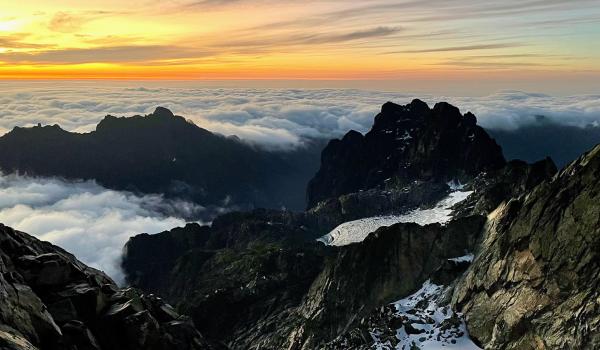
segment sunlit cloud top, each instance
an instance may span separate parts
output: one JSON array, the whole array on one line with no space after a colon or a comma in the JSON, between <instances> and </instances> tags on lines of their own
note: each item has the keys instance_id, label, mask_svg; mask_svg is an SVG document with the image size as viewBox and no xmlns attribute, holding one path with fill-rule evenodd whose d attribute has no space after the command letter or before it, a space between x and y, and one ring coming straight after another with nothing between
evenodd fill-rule
<instances>
[{"instance_id":1,"label":"sunlit cloud top","mask_svg":"<svg viewBox=\"0 0 600 350\"><path fill-rule=\"evenodd\" d=\"M84 1L64 0L42 1L3 1L0 19L0 78L108 78L193 79L442 79L453 77L480 79L535 79L542 77L576 80L598 74L600 68L600 7L597 0L493 0L361 0L312 0L300 1L274 0Z\"/></svg>"}]
</instances>

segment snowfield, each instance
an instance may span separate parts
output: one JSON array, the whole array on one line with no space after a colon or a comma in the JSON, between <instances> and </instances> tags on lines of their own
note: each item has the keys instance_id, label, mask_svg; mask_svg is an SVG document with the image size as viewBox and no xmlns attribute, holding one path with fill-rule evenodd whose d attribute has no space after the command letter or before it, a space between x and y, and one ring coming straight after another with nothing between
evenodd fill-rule
<instances>
[{"instance_id":1,"label":"snowfield","mask_svg":"<svg viewBox=\"0 0 600 350\"><path fill-rule=\"evenodd\" d=\"M461 191L463 185L451 185L453 192L436 204L433 208L427 209L416 209L400 215L394 215L370 217L347 222L341 224L327 234L317 239L327 245L342 246L362 241L372 232L383 226L390 226L397 223L405 223L412 222L421 225L436 223L444 224L451 220L452 206L466 199L473 191Z\"/></svg>"},{"instance_id":2,"label":"snowfield","mask_svg":"<svg viewBox=\"0 0 600 350\"><path fill-rule=\"evenodd\" d=\"M450 307L438 305L438 301L449 288L426 281L420 290L411 295L392 304L396 310L396 316L404 320L402 327L396 330L397 345L392 345L390 341L382 342L380 338L381 330L373 329L370 333L374 343L372 348L380 350L403 349L446 350L481 350L470 339L462 315L454 312ZM410 328L408 333L406 327Z\"/></svg>"}]
</instances>

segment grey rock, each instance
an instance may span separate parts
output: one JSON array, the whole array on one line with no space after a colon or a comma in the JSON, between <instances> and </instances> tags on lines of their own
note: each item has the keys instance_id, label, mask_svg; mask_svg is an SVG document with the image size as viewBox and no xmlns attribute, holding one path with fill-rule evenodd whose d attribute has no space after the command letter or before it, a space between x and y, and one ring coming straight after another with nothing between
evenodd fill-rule
<instances>
[{"instance_id":1,"label":"grey rock","mask_svg":"<svg viewBox=\"0 0 600 350\"><path fill-rule=\"evenodd\" d=\"M458 284L453 297L453 305L465 314L470 334L488 349L596 349L600 347L600 313L598 307L600 296L600 267L599 263L600 226L600 145L561 170L552 180L543 182L528 193L503 204L490 214L481 248L473 264Z\"/></svg>"}]
</instances>

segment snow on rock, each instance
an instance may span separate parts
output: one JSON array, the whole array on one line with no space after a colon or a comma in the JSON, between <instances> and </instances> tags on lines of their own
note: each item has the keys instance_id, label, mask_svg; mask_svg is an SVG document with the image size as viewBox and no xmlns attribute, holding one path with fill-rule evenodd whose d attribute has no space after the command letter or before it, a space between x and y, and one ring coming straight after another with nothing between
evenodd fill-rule
<instances>
[{"instance_id":1,"label":"snow on rock","mask_svg":"<svg viewBox=\"0 0 600 350\"><path fill-rule=\"evenodd\" d=\"M402 349L417 349L430 350L447 349L476 350L480 349L470 340L462 315L453 311L450 307L440 305L439 301L449 288L426 281L420 290L411 295L392 304L396 310L394 318L400 320L400 328L396 329L394 344L389 340L383 341L381 336L384 332L380 329L373 329L370 333L374 341L373 348L381 350Z\"/></svg>"},{"instance_id":2,"label":"snow on rock","mask_svg":"<svg viewBox=\"0 0 600 350\"><path fill-rule=\"evenodd\" d=\"M327 234L317 239L327 245L341 246L363 241L370 233L383 226L390 226L397 223L413 222L421 225L425 225L435 223L446 223L452 219L451 215L453 206L467 198L473 191L460 191L464 185L454 184L450 187L456 189L430 209L416 209L400 215L394 215L370 217L342 223Z\"/></svg>"},{"instance_id":3,"label":"snow on rock","mask_svg":"<svg viewBox=\"0 0 600 350\"><path fill-rule=\"evenodd\" d=\"M459 180L454 180L447 183L451 190L455 191L459 190L460 191L464 189L465 185L466 184L461 184Z\"/></svg>"},{"instance_id":4,"label":"snow on rock","mask_svg":"<svg viewBox=\"0 0 600 350\"><path fill-rule=\"evenodd\" d=\"M465 262L469 262L469 263L473 262L474 256L474 254L469 254L462 256L448 259L449 261L458 262L456 263Z\"/></svg>"}]
</instances>

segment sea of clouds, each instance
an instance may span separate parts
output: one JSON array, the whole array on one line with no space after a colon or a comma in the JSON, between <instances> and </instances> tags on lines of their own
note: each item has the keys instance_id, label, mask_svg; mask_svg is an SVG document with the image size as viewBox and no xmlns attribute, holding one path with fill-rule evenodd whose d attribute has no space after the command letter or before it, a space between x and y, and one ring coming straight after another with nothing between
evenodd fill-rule
<instances>
[{"instance_id":1,"label":"sea of clouds","mask_svg":"<svg viewBox=\"0 0 600 350\"><path fill-rule=\"evenodd\" d=\"M227 135L236 135L249 142L274 149L287 149L299 146L306 137L327 138L338 137L351 129L363 132L368 131L375 115L386 100L404 104L415 98L421 98L432 106L437 101L447 101L460 107L463 112L470 110L477 115L481 125L488 128L510 130L534 123L541 116L545 116L547 121L566 125L583 126L600 124L600 95L555 96L515 91L503 91L488 96L470 97L419 95L407 93L371 91L350 89L296 89L181 87L163 87L141 83L94 83L58 83L54 86L47 82L31 83L6 82L0 84L0 103L3 107L0 113L0 134L18 126L41 124L60 124L65 130L83 132L92 131L97 123L107 114L122 116L151 113L157 105L168 107L177 115L181 115L210 130Z\"/></svg>"},{"instance_id":2,"label":"sea of clouds","mask_svg":"<svg viewBox=\"0 0 600 350\"><path fill-rule=\"evenodd\" d=\"M159 195L149 195L139 196L131 193L109 190L92 181L69 181L58 179L27 177L14 174L6 175L0 173L0 222L6 225L33 235L42 240L51 242L74 254L79 259L88 265L104 271L118 283L124 283L124 276L120 267L122 249L129 238L140 233L156 233L185 225L185 217L190 217L204 208L190 203L165 199Z\"/></svg>"},{"instance_id":3,"label":"sea of clouds","mask_svg":"<svg viewBox=\"0 0 600 350\"><path fill-rule=\"evenodd\" d=\"M305 138L326 138L339 137L349 130L368 131L381 105L387 101L405 104L418 97L432 105L438 101L447 101L460 107L462 112L469 110L476 114L482 126L493 129L513 130L534 123L543 115L548 122L574 126L600 125L600 95L554 96L514 91L506 91L482 97L463 97L420 95L388 92L336 89L293 89L184 87L174 86L164 87L141 83L0 82L0 134L19 126L58 124L68 131L90 132L105 115L127 116L150 113L158 106L164 106L206 128L227 135L236 135L248 142L271 149L285 150L301 146ZM119 266L123 246L129 237L143 232L154 233L184 225L186 220L204 209L189 203L166 200L158 195L141 196L106 189L91 181L80 182L9 175L0 175L0 222L54 243L73 253L83 262L105 271L119 283L123 283L123 274Z\"/></svg>"}]
</instances>

